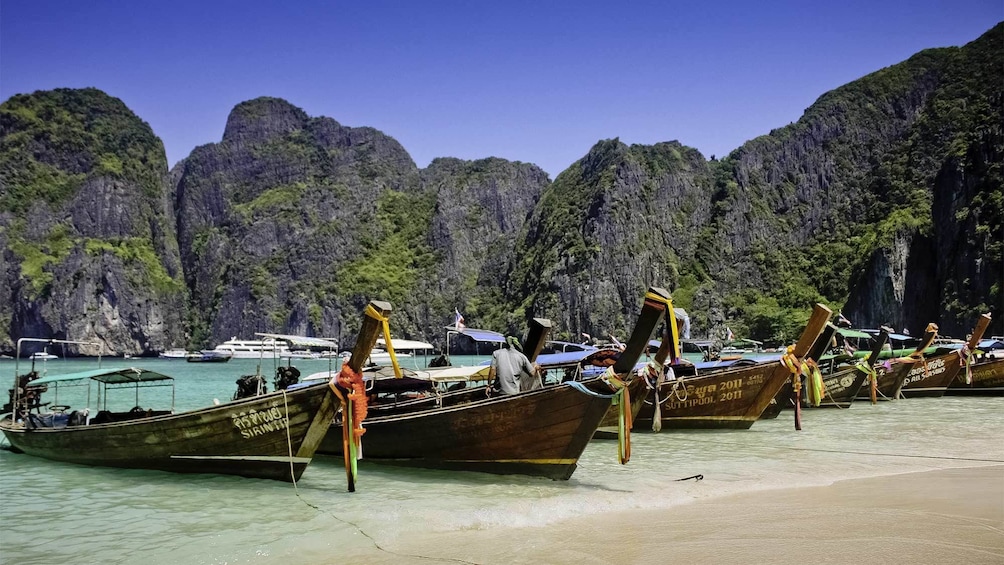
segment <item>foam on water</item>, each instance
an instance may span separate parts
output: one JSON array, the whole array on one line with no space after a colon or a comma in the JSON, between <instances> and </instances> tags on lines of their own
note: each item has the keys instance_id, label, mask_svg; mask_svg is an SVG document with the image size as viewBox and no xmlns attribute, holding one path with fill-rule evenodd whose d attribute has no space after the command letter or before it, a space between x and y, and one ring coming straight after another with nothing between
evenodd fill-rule
<instances>
[{"instance_id":1,"label":"foam on water","mask_svg":"<svg viewBox=\"0 0 1004 565\"><path fill-rule=\"evenodd\" d=\"M676 506L697 500L759 490L828 485L838 480L1004 463L1004 399L947 397L869 404L857 403L850 409L804 411L802 432L794 432L791 411L742 431L670 431L632 434L632 462L619 466L614 441L591 441L570 481L399 468L362 462L357 493L347 493L341 459L318 456L298 484L299 498L292 485L280 482L207 475L189 475L76 466L0 451L0 491L3 503L0 538L3 562L50 563L87 556L89 560L110 563L279 563L291 560L325 562L335 555L349 562L372 562L375 544L388 549L408 540L430 534L546 526L585 515ZM212 367L173 361L131 359L131 363L178 376L178 409L198 408L231 396L237 376L254 371L254 362L239 360ZM705 476L701 482L675 480L698 474ZM14 374L9 361L0 374ZM327 362L312 362L322 371Z\"/></svg>"}]
</instances>

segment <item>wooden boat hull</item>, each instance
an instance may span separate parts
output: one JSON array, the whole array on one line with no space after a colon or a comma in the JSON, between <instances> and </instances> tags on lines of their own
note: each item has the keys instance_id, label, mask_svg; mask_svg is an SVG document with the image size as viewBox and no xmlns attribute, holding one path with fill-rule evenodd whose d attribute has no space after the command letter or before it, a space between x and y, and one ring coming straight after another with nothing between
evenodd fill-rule
<instances>
[{"instance_id":1,"label":"wooden boat hull","mask_svg":"<svg viewBox=\"0 0 1004 565\"><path fill-rule=\"evenodd\" d=\"M822 376L825 392L819 406L813 406L808 401L803 389L802 400L802 407L807 409L822 408L849 408L867 379L867 373L855 367L845 367L833 372ZM792 384L790 379L783 387L777 398L782 409L792 408Z\"/></svg>"},{"instance_id":2,"label":"wooden boat hull","mask_svg":"<svg viewBox=\"0 0 1004 565\"><path fill-rule=\"evenodd\" d=\"M362 456L364 460L407 466L504 474L520 474L568 480L576 468L578 459L611 404L610 398L583 389L580 383L566 383L561 385L518 394L475 400L468 403L412 411L391 415L372 415L364 420L365 433L362 437ZM322 442L319 453L342 454L342 426L336 421Z\"/></svg>"},{"instance_id":3,"label":"wooden boat hull","mask_svg":"<svg viewBox=\"0 0 1004 565\"><path fill-rule=\"evenodd\" d=\"M619 432L619 423L620 411L618 406L610 406L593 437L597 439L617 439ZM632 421L636 418L644 404L646 396L650 391L647 390L643 379L639 378L635 378L628 384L631 403L631 409Z\"/></svg>"},{"instance_id":4,"label":"wooden boat hull","mask_svg":"<svg viewBox=\"0 0 1004 565\"><path fill-rule=\"evenodd\" d=\"M965 381L965 369L960 369L955 379L946 390L945 395L964 396L1004 396L1004 357L971 365L972 382L968 384Z\"/></svg>"},{"instance_id":5,"label":"wooden boat hull","mask_svg":"<svg viewBox=\"0 0 1004 565\"><path fill-rule=\"evenodd\" d=\"M674 394L672 381L665 383L660 392L662 428L667 429L748 429L760 417L781 388L790 378L790 373L777 362L727 369L707 374L683 378L686 389L686 396ZM634 430L652 429L655 395L653 390L646 394L645 402L634 421Z\"/></svg>"},{"instance_id":6,"label":"wooden boat hull","mask_svg":"<svg viewBox=\"0 0 1004 565\"><path fill-rule=\"evenodd\" d=\"M912 365L901 363L891 363L888 367L883 364L876 365L874 369L876 372L876 401L885 401L896 400L899 396L906 377ZM865 383L858 391L856 400L870 400L870 384Z\"/></svg>"},{"instance_id":7,"label":"wooden boat hull","mask_svg":"<svg viewBox=\"0 0 1004 565\"><path fill-rule=\"evenodd\" d=\"M908 371L900 393L903 398L925 397L940 397L944 395L947 388L955 379L961 367L959 354L956 350L930 357L922 362L914 363Z\"/></svg>"},{"instance_id":8,"label":"wooden boat hull","mask_svg":"<svg viewBox=\"0 0 1004 565\"><path fill-rule=\"evenodd\" d=\"M11 444L13 450L52 460L89 465L156 470L187 473L214 473L290 481L299 478L314 455L335 413L336 405L327 382L289 391L284 395L281 391L188 412L111 423L59 428L40 428L28 429L7 419L0 422L0 428Z\"/></svg>"}]
</instances>

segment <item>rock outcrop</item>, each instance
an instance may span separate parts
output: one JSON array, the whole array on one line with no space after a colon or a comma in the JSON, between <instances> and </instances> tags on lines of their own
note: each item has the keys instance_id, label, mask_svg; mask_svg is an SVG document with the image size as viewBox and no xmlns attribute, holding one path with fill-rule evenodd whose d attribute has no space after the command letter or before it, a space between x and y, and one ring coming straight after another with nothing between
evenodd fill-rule
<instances>
[{"instance_id":1,"label":"rock outcrop","mask_svg":"<svg viewBox=\"0 0 1004 565\"><path fill-rule=\"evenodd\" d=\"M60 89L13 97L0 105L0 240L4 259L0 269L4 290L0 302L0 348L11 350L18 337L60 338L102 343L105 353L140 354L158 351L184 343L183 323L187 295L182 280L171 203L163 181L167 168L162 142L120 101L94 89ZM98 354L102 347L67 348L66 353Z\"/></svg>"}]
</instances>

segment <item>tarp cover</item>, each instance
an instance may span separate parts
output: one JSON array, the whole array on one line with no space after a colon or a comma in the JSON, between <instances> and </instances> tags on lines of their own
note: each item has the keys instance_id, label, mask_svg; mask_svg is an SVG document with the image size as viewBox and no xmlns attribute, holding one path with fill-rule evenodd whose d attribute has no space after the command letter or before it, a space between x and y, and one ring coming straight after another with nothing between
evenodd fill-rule
<instances>
[{"instance_id":1,"label":"tarp cover","mask_svg":"<svg viewBox=\"0 0 1004 565\"><path fill-rule=\"evenodd\" d=\"M30 382L28 386L38 386L53 383L90 379L108 384L119 384L165 380L172 380L172 377L148 370L136 368L119 368L115 369L100 369L62 374L47 375Z\"/></svg>"}]
</instances>

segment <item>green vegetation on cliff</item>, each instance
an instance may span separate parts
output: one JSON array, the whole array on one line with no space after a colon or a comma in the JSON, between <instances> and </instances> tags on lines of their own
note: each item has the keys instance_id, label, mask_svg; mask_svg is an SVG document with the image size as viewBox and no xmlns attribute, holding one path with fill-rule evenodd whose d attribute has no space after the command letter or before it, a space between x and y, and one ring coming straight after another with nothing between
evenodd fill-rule
<instances>
[{"instance_id":1,"label":"green vegetation on cliff","mask_svg":"<svg viewBox=\"0 0 1004 565\"><path fill-rule=\"evenodd\" d=\"M159 196L162 185L160 176L166 169L166 160L162 143L153 133L148 124L139 120L121 101L93 88L83 89L60 89L13 96L0 105L0 177L6 189L0 195L0 210L22 212L38 200L55 205L66 201L88 177L103 176L130 181L138 185L150 196Z\"/></svg>"}]
</instances>

